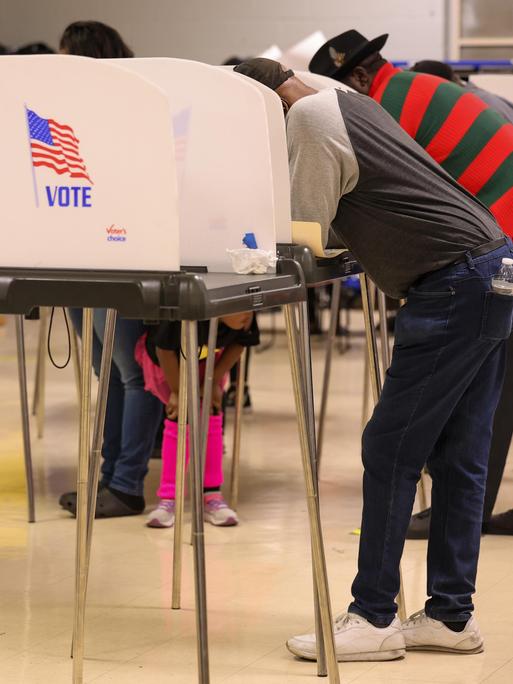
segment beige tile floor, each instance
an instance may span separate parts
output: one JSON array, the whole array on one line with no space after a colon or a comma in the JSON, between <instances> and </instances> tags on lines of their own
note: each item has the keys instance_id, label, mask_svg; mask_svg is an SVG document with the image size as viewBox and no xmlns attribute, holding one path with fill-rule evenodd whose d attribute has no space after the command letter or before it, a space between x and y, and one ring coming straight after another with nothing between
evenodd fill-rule
<instances>
[{"instance_id":1,"label":"beige tile floor","mask_svg":"<svg viewBox=\"0 0 513 684\"><path fill-rule=\"evenodd\" d=\"M286 638L312 628L310 559L308 549L307 520L284 339L280 336L274 349L253 358L251 384L255 410L244 424L240 516L242 525L233 529L206 529L212 682L287 684L316 681L314 665L293 660L283 646ZM58 684L71 682L70 643L72 604L75 524L57 505L58 495L74 485L77 437L77 406L71 370L48 370L45 436L34 440L37 481L37 524L27 525L23 477L16 363L12 322L0 329L0 672L0 683ZM145 529L141 516L129 519L96 522L87 619L85 682L125 684L193 683L196 679L191 549L186 547L182 611L170 611L172 532ZM484 538L476 603L486 642L486 653L469 657L413 653L398 662L340 664L342 681L366 684L404 683L503 684L513 683L513 538ZM355 571L358 537L351 533L358 526L361 502L359 448L363 338L355 338L351 352L335 356L322 477L323 517L334 610L343 611L350 598L349 587ZM408 612L422 608L425 586L425 542L407 542L403 565ZM513 482L508 468L497 508L505 508L513 502ZM33 374L37 323L27 323L30 378ZM153 503L160 461L152 461L146 489L148 502ZM321 378L322 346L314 340L315 379ZM56 352L65 352L62 328L57 326Z\"/></svg>"}]
</instances>

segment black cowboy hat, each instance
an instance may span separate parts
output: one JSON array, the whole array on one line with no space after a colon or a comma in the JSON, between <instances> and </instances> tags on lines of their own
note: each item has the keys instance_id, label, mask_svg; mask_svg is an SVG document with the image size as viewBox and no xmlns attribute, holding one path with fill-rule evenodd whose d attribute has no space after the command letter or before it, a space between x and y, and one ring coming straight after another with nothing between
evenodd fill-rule
<instances>
[{"instance_id":1,"label":"black cowboy hat","mask_svg":"<svg viewBox=\"0 0 513 684\"><path fill-rule=\"evenodd\" d=\"M388 39L388 34L384 34L370 41L356 30L349 30L327 41L316 53L310 61L309 68L311 72L327 76L337 80L349 73L355 67L372 54L381 50Z\"/></svg>"}]
</instances>

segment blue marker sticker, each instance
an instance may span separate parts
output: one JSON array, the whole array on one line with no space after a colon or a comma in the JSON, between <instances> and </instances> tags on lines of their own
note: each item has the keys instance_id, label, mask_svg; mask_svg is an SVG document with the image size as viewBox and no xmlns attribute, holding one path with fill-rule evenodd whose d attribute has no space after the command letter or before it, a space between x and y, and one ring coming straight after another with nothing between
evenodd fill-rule
<instances>
[{"instance_id":1,"label":"blue marker sticker","mask_svg":"<svg viewBox=\"0 0 513 684\"><path fill-rule=\"evenodd\" d=\"M242 240L243 244L250 249L256 249L258 248L256 240L254 233L246 233Z\"/></svg>"}]
</instances>

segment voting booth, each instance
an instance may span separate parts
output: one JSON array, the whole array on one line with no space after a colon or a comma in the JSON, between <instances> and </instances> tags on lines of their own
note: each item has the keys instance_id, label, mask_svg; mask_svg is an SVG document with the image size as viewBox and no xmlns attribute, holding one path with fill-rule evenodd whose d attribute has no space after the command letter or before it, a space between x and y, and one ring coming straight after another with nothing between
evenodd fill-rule
<instances>
[{"instance_id":1,"label":"voting booth","mask_svg":"<svg viewBox=\"0 0 513 684\"><path fill-rule=\"evenodd\" d=\"M244 132L262 145L263 153L251 148L250 164L257 160L257 184L246 182L236 186L236 200L229 204L228 170L219 154L241 161L229 148L242 144L244 135L231 141L220 131L221 145L207 163L218 173L204 173L205 159L198 149L207 134L194 122L201 102L192 98L192 89L202 87L202 77L196 76L180 101L179 78L164 88L155 84L158 77L145 77L115 63L66 56L7 58L0 63L4 83L8 83L8 108L0 116L16 130L4 166L16 169L10 193L2 191L1 222L13 230L8 251L0 257L0 312L16 314L23 360L23 316L39 305L83 307L80 434L78 473L76 583L73 640L73 683L83 683L85 608L96 497L116 315L147 319L181 320L185 356L181 375L179 423L182 442L189 422L199 682L207 684L209 677L202 487L207 411L200 411L197 343L197 320L210 320L209 349L203 402L209 406L218 316L282 305L285 311L311 532L316 601L319 608L319 647L325 650L330 681L338 684L339 678L334 646L330 604L315 477L315 456L308 441L309 403L304 350L308 343L297 326L298 304L305 300L304 276L295 260L279 259L275 274L237 275L229 267L224 250L237 244L245 232L254 232L262 248L275 249L276 235L290 227L287 198L276 197L269 123L271 116L257 87L240 82L259 113L254 127ZM108 309L94 426L91 422L91 378L93 309L99 307ZM190 120L190 140L180 141L180 124ZM232 90L232 76L206 66L213 79L228 79ZM221 122L219 99L212 101L213 121ZM193 199L212 211L194 212ZM20 386L25 382L25 415L27 419L26 379L20 370ZM69 84L54 96L54 83ZM208 135L217 140L217 127L212 125ZM223 105L229 113L233 104L228 99ZM196 268L179 272L180 264ZM175 65L173 73L189 67ZM196 178L201 192L193 191ZM20 196L25 203L18 213Z\"/></svg>"},{"instance_id":2,"label":"voting booth","mask_svg":"<svg viewBox=\"0 0 513 684\"><path fill-rule=\"evenodd\" d=\"M153 269L177 270L179 266L179 244L175 170L168 162L174 153L173 137L169 128L169 104L166 96L150 83L113 65L102 64L85 58L48 55L43 57L6 57L0 66L2 72L4 143L3 157L9 161L0 167L0 203L3 215L10 217L4 228L1 255L2 266L21 268L45 267L74 269L144 270ZM28 226L37 226L38 231L29 231ZM151 118L152 126L144 125ZM48 73L54 80L49 84Z\"/></svg>"},{"instance_id":3,"label":"voting booth","mask_svg":"<svg viewBox=\"0 0 513 684\"><path fill-rule=\"evenodd\" d=\"M181 258L184 265L201 266L208 264L209 270L232 272L232 264L226 249L240 249L245 233L254 233L259 249L275 252L276 240L290 239L290 194L284 124L281 106L274 96L272 102L253 81L232 79L230 71L193 61L163 58L115 60L123 68L139 74L156 84L168 95L172 112L179 194Z\"/></svg>"},{"instance_id":4,"label":"voting booth","mask_svg":"<svg viewBox=\"0 0 513 684\"><path fill-rule=\"evenodd\" d=\"M0 209L4 237L0 259L0 310L16 315L23 426L28 427L23 328L23 316L39 305L84 306L81 413L78 478L77 557L74 634L73 682L82 682L88 546L92 531L92 520L87 510L87 488L91 460L90 435L92 333L92 306L109 307L105 338L106 355L102 364L93 448L100 453L115 321L114 308L134 317L145 311L150 299L155 306L155 278L148 282L142 274L153 267L169 274L179 269L179 244L175 168L168 160L174 155L173 138L169 130L170 113L167 98L153 84L116 67L77 57L48 56L42 57L7 57L0 63L5 99L0 117L7 132L1 176ZM145 137L132 135L140 124L140 112L154 115L154 125ZM27 473L31 475L31 464L26 461Z\"/></svg>"}]
</instances>

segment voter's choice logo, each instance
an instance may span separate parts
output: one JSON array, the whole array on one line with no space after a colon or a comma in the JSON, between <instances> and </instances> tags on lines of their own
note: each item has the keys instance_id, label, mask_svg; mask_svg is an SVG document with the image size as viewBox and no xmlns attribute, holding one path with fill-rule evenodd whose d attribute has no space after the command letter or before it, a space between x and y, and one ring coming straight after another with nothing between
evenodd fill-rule
<instances>
[{"instance_id":1,"label":"voter's choice logo","mask_svg":"<svg viewBox=\"0 0 513 684\"><path fill-rule=\"evenodd\" d=\"M111 224L110 226L106 228L107 240L109 242L126 242L128 238L128 231L123 227L116 226L115 224Z\"/></svg>"},{"instance_id":2,"label":"voter's choice logo","mask_svg":"<svg viewBox=\"0 0 513 684\"><path fill-rule=\"evenodd\" d=\"M40 207L40 203L50 208L88 208L92 206L92 187L93 183L80 152L80 142L71 126L60 123L51 118L43 118L34 111L25 106L31 157L36 206ZM36 175L36 169L48 169L60 179L56 183L42 182L42 193ZM46 180L49 174L45 174Z\"/></svg>"}]
</instances>

